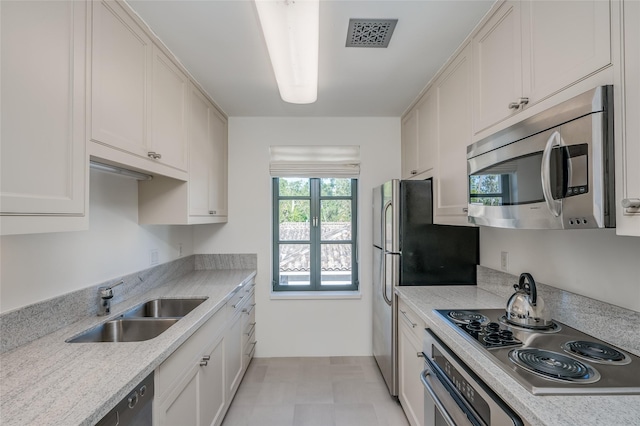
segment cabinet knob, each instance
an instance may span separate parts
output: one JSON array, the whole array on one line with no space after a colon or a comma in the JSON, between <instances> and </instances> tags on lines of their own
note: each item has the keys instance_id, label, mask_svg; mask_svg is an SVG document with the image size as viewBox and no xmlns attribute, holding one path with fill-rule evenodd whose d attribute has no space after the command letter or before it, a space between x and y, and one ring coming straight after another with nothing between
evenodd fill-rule
<instances>
[{"instance_id":1,"label":"cabinet knob","mask_svg":"<svg viewBox=\"0 0 640 426\"><path fill-rule=\"evenodd\" d=\"M469 207L463 207L462 210L463 213L467 214L469 209L467 208Z\"/></svg>"},{"instance_id":2,"label":"cabinet knob","mask_svg":"<svg viewBox=\"0 0 640 426\"><path fill-rule=\"evenodd\" d=\"M416 175L417 174L417 170L413 169L415 170L411 170L410 172L412 175Z\"/></svg>"},{"instance_id":3,"label":"cabinet knob","mask_svg":"<svg viewBox=\"0 0 640 426\"><path fill-rule=\"evenodd\" d=\"M627 208L640 208L640 198L626 198L621 201L621 203L622 207Z\"/></svg>"}]
</instances>

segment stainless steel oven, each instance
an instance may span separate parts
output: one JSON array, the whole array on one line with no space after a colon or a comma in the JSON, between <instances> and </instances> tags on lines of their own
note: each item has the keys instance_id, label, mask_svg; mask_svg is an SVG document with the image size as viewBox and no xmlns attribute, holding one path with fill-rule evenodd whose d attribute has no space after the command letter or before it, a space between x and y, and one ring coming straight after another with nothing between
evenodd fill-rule
<instances>
[{"instance_id":1,"label":"stainless steel oven","mask_svg":"<svg viewBox=\"0 0 640 426\"><path fill-rule=\"evenodd\" d=\"M425 389L425 426L465 426L469 425L478 426L520 426L525 424L519 416L451 351L430 329L426 329L423 350L425 362L425 369L421 375L421 379Z\"/></svg>"}]
</instances>

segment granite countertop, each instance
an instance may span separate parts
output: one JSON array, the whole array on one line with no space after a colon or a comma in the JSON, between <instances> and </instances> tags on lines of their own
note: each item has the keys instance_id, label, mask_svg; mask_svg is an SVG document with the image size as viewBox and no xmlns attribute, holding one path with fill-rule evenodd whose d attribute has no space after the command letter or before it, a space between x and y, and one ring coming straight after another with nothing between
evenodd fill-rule
<instances>
[{"instance_id":1,"label":"granite countertop","mask_svg":"<svg viewBox=\"0 0 640 426\"><path fill-rule=\"evenodd\" d=\"M427 326L480 377L517 412L531 425L564 426L569 425L640 424L640 395L595 396L591 395L551 396L535 396L530 393L493 362L489 353L477 347L465 339L432 310L437 309L505 308L506 299L475 286L437 286L433 287L396 287L396 293L425 320ZM621 348L637 354L634 349L620 345Z\"/></svg>"},{"instance_id":2,"label":"granite countertop","mask_svg":"<svg viewBox=\"0 0 640 426\"><path fill-rule=\"evenodd\" d=\"M233 289L246 284L255 276L255 270L198 270L111 307L113 314L107 317L89 317L20 347L0 355L0 422L3 426L18 425L92 425L103 417L143 379L155 369L217 311L222 308ZM65 343L66 340L104 321L114 318L132 306L158 297L169 298L185 298L208 297L208 299L159 336L148 341L116 343Z\"/></svg>"}]
</instances>

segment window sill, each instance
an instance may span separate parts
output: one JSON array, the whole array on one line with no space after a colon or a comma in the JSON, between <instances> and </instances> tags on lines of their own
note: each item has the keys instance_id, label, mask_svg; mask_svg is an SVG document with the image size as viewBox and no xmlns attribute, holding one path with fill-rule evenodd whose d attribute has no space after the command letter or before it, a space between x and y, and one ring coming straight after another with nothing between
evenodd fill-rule
<instances>
[{"instance_id":1,"label":"window sill","mask_svg":"<svg viewBox=\"0 0 640 426\"><path fill-rule=\"evenodd\" d=\"M312 300L335 299L333 300L342 299L361 299L363 294L359 291L307 291L309 292L301 291L287 291L273 292L270 293L270 300Z\"/></svg>"}]
</instances>

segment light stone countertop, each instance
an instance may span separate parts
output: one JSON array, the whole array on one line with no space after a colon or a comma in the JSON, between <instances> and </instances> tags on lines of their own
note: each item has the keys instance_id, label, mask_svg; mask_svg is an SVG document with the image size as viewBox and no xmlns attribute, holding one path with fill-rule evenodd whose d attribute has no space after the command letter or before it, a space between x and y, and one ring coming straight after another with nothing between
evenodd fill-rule
<instances>
[{"instance_id":1,"label":"light stone countertop","mask_svg":"<svg viewBox=\"0 0 640 426\"><path fill-rule=\"evenodd\" d=\"M490 354L465 339L433 310L438 309L461 309L504 308L506 303L505 299L475 286L433 286L431 287L396 287L396 293L419 315L425 320L427 326L510 406L532 425L560 426L577 425L640 425L640 395L595 396L591 395L551 396L535 396L529 392L493 362ZM586 333L593 334L590 330L581 329ZM620 345L624 349L632 349Z\"/></svg>"},{"instance_id":2,"label":"light stone countertop","mask_svg":"<svg viewBox=\"0 0 640 426\"><path fill-rule=\"evenodd\" d=\"M107 413L141 381L155 369L217 311L222 308L234 288L249 283L255 276L255 270L198 270L111 307L113 314L107 317L89 317L25 345L0 355L0 423L4 426L23 425L93 425ZM166 298L185 298L208 297L208 299L156 338L141 342L105 343L65 343L66 339L73 337L85 330L115 317L134 305L159 297Z\"/></svg>"}]
</instances>

